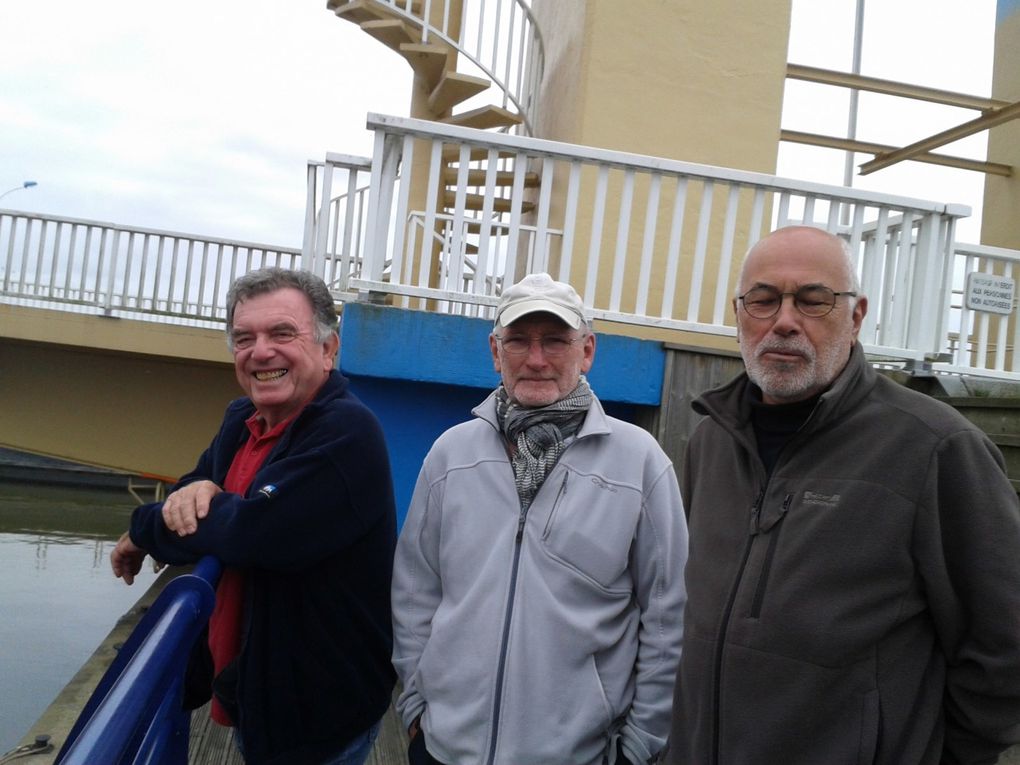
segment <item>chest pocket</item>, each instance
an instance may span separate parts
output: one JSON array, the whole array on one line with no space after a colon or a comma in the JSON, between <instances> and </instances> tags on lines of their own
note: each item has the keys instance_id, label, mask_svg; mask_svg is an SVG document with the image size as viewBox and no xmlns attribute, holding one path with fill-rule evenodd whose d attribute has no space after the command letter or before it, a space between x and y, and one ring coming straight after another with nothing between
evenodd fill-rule
<instances>
[{"instance_id":1,"label":"chest pocket","mask_svg":"<svg viewBox=\"0 0 1020 765\"><path fill-rule=\"evenodd\" d=\"M631 545L641 512L641 495L635 488L608 482L597 476L574 473L568 470L556 478L557 494L544 526L541 541L547 554L603 589L630 592L630 583L626 575Z\"/></svg>"}]
</instances>

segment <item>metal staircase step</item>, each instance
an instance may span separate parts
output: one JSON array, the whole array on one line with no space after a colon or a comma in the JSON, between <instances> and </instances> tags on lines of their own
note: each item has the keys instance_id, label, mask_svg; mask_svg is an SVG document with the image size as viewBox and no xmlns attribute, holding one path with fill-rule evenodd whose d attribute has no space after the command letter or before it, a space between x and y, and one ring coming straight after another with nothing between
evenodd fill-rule
<instances>
[{"instance_id":1,"label":"metal staircase step","mask_svg":"<svg viewBox=\"0 0 1020 765\"><path fill-rule=\"evenodd\" d=\"M420 34L410 25L397 19L390 19L386 20L372 20L361 23L360 28L368 34L399 53L401 44L420 43Z\"/></svg>"},{"instance_id":2,"label":"metal staircase step","mask_svg":"<svg viewBox=\"0 0 1020 765\"><path fill-rule=\"evenodd\" d=\"M468 171L467 186L484 187L487 181L486 177L487 171L483 169L472 169ZM496 171L494 180L497 187L509 187L513 185L515 173L511 171ZM457 167L449 167L444 170L444 181L448 187L457 184L459 172ZM528 172L524 174L524 187L529 188L538 187L540 179L538 173Z\"/></svg>"},{"instance_id":3,"label":"metal staircase step","mask_svg":"<svg viewBox=\"0 0 1020 765\"><path fill-rule=\"evenodd\" d=\"M340 18L359 24L375 20L382 20L400 18L399 12L392 5L376 0L328 0L327 8L332 11ZM416 16L421 17L421 0L414 0L411 7L411 13ZM404 10L405 2L399 2L400 9Z\"/></svg>"},{"instance_id":4,"label":"metal staircase step","mask_svg":"<svg viewBox=\"0 0 1020 765\"><path fill-rule=\"evenodd\" d=\"M479 129L489 129L517 125L523 122L520 116L501 107L493 105L489 105L440 120L442 123Z\"/></svg>"},{"instance_id":5,"label":"metal staircase step","mask_svg":"<svg viewBox=\"0 0 1020 765\"><path fill-rule=\"evenodd\" d=\"M465 197L465 208L474 211L479 211L483 209L485 201L485 195L467 193ZM499 197L492 199L492 211L500 213L507 213L511 211L513 200ZM446 190L443 196L444 204L449 210L454 207L456 200L456 191ZM532 202L521 201L521 211L526 213L535 209L536 205Z\"/></svg>"},{"instance_id":6,"label":"metal staircase step","mask_svg":"<svg viewBox=\"0 0 1020 765\"><path fill-rule=\"evenodd\" d=\"M456 105L488 89L491 85L491 81L487 79L459 73L452 71L447 71L429 97L428 102L429 107L436 113L444 112Z\"/></svg>"}]
</instances>

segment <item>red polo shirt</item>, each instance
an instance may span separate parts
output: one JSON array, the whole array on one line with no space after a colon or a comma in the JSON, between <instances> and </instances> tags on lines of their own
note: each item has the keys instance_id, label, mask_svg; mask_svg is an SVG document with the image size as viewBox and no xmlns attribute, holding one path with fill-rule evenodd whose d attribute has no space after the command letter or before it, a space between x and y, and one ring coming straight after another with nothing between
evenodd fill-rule
<instances>
[{"instance_id":1,"label":"red polo shirt","mask_svg":"<svg viewBox=\"0 0 1020 765\"><path fill-rule=\"evenodd\" d=\"M244 577L242 570L234 568L224 568L217 588L215 606L209 622L209 644L214 666L214 676L219 674L239 653L241 640L241 628L243 613L243 599ZM263 434L263 423L257 412L245 421L251 435L245 445L236 453L224 482L223 489L228 492L244 495L266 457L270 453L284 431L298 413ZM214 696L211 708L211 718L222 725L233 726L233 722Z\"/></svg>"}]
</instances>

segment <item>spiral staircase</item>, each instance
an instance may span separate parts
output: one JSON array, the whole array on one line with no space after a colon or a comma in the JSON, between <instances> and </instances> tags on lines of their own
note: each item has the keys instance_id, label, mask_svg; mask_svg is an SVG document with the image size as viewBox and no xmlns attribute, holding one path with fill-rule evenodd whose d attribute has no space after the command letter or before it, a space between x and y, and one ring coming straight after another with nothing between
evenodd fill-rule
<instances>
[{"instance_id":1,"label":"spiral staircase","mask_svg":"<svg viewBox=\"0 0 1020 765\"><path fill-rule=\"evenodd\" d=\"M544 58L541 37L525 0L328 0L327 6L339 18L352 23L400 55L410 66L414 79L410 116L464 127L532 135L537 111L537 89L541 80ZM470 152L465 193L467 210L482 211L485 205L486 173L491 157L484 151ZM490 202L493 216L507 214L512 207L511 190L514 179L511 157L498 155L494 197ZM448 211L454 204L463 155L453 145L443 152L441 205ZM525 190L538 186L538 174L529 172L525 177ZM520 208L528 213L535 205L524 200Z\"/></svg>"}]
</instances>

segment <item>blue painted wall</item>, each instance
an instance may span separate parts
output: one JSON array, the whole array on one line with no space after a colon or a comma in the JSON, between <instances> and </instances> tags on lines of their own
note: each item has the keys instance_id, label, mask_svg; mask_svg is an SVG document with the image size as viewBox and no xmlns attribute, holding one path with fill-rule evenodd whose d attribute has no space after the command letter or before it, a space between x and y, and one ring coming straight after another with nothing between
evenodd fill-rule
<instances>
[{"instance_id":1,"label":"blue painted wall","mask_svg":"<svg viewBox=\"0 0 1020 765\"><path fill-rule=\"evenodd\" d=\"M402 524L421 463L435 439L446 429L471 417L470 410L484 399L500 381L493 367L488 342L492 322L476 318L452 316L351 302L343 307L339 367L350 379L353 392L375 412L385 432L392 465L399 522ZM632 422L639 407L660 405L665 356L661 343L626 337L598 334L595 361L588 380L610 414Z\"/></svg>"}]
</instances>

